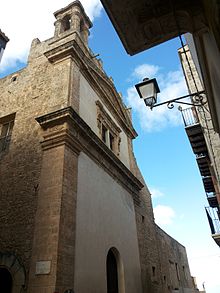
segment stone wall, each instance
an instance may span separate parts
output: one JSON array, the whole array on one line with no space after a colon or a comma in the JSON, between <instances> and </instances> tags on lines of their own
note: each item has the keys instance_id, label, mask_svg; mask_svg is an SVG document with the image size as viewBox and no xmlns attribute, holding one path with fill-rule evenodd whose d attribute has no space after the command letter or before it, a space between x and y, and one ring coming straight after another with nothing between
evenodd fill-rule
<instances>
[{"instance_id":1,"label":"stone wall","mask_svg":"<svg viewBox=\"0 0 220 293\"><path fill-rule=\"evenodd\" d=\"M194 293L194 289L192 284L190 271L188 263L187 254L184 246L170 236L158 226L155 224L152 205L151 194L137 165L133 154L131 158L133 172L144 185L139 194L141 201L140 205L135 205L137 231L138 235L140 259L142 274L142 281L143 293L153 293L157 292L164 293L172 292L172 290L179 289L174 292ZM179 272L179 279L177 279L176 266Z\"/></svg>"},{"instance_id":2,"label":"stone wall","mask_svg":"<svg viewBox=\"0 0 220 293\"><path fill-rule=\"evenodd\" d=\"M194 292L187 256L185 247L178 242L161 229L160 227L156 226L158 248L160 260L160 265L162 284L163 292L168 292L172 291L179 292Z\"/></svg>"},{"instance_id":3,"label":"stone wall","mask_svg":"<svg viewBox=\"0 0 220 293\"><path fill-rule=\"evenodd\" d=\"M220 184L219 186L220 178L220 139L219 134L214 130L212 118L210 113L209 104L207 98L204 93L203 97L206 102L203 107L197 107L196 111L198 115L199 123L201 124L206 142L207 147L208 149L208 153L210 161L210 167L216 191L216 195L218 198L219 203L220 201ZM195 63L193 58L195 53L194 51L191 53L187 45L186 44L185 49L187 56L187 60L183 49L179 49L179 53L184 73L188 88L191 93L195 93L195 92L204 90L204 86L199 73L201 68L197 68L199 65ZM192 37L188 36L188 39L192 41ZM191 68L192 72L190 71L189 64ZM191 44L193 50L195 50L193 46ZM193 74L194 79L192 78L192 75Z\"/></svg>"}]
</instances>

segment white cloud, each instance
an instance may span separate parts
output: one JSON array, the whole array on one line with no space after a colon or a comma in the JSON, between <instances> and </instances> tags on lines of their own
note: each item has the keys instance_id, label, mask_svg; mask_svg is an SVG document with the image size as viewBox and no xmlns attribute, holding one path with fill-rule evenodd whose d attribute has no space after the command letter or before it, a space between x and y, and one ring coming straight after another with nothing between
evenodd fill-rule
<instances>
[{"instance_id":1,"label":"white cloud","mask_svg":"<svg viewBox=\"0 0 220 293\"><path fill-rule=\"evenodd\" d=\"M173 218L175 217L175 213L173 209L169 206L162 205L158 205L154 208L154 212L155 222L160 226L164 226L172 224Z\"/></svg>"},{"instance_id":2,"label":"white cloud","mask_svg":"<svg viewBox=\"0 0 220 293\"><path fill-rule=\"evenodd\" d=\"M133 77L140 80L143 80L143 78L151 78L155 77L155 76L158 72L160 68L156 65L147 64L144 64L137 66L132 74Z\"/></svg>"},{"instance_id":3,"label":"white cloud","mask_svg":"<svg viewBox=\"0 0 220 293\"><path fill-rule=\"evenodd\" d=\"M176 126L182 124L182 119L180 113L177 109L177 107L171 110L168 109L166 105L161 106L152 110L146 107L143 100L139 97L134 87L130 87L127 91L127 101L130 106L136 111L139 117L141 126L143 130L149 131L158 131L168 126ZM141 78L148 75L150 77L156 77L160 88L161 92L158 96L158 103L167 100L185 95L187 92L185 81L181 70L174 71L168 72L166 75L161 73L160 74L161 68L155 65L143 64L143 65L136 67L131 76L137 78L137 82ZM147 71L144 74L144 69Z\"/></svg>"},{"instance_id":4,"label":"white cloud","mask_svg":"<svg viewBox=\"0 0 220 293\"><path fill-rule=\"evenodd\" d=\"M2 1L0 11L1 29L10 39L5 50L1 64L1 72L8 66L15 66L17 61L26 62L27 55L30 47L31 41L35 38L39 38L40 40L44 40L53 36L54 28L53 24L55 20L53 13L72 2L69 0L40 0L36 1L32 0L28 0L16 1L8 0L6 1ZM99 0L80 0L86 12L90 18L92 20L100 14L102 7Z\"/></svg>"},{"instance_id":5,"label":"white cloud","mask_svg":"<svg viewBox=\"0 0 220 293\"><path fill-rule=\"evenodd\" d=\"M162 193L159 189L152 187L149 188L151 195L152 198L156 198L164 196L163 191Z\"/></svg>"}]
</instances>

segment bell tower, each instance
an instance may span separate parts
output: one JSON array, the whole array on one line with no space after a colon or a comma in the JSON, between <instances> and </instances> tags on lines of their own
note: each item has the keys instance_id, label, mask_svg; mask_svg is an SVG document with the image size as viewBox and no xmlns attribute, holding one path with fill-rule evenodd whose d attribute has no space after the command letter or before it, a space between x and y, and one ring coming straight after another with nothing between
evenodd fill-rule
<instances>
[{"instance_id":1,"label":"bell tower","mask_svg":"<svg viewBox=\"0 0 220 293\"><path fill-rule=\"evenodd\" d=\"M83 7L80 2L81 1L76 0L64 8L63 8L59 10L54 13L55 18L57 19L55 23L55 32L54 37L56 38L65 37L65 35L68 35L74 32L78 33L83 42L87 45L88 43L89 30L92 26L92 24L89 18L86 14Z\"/></svg>"}]
</instances>

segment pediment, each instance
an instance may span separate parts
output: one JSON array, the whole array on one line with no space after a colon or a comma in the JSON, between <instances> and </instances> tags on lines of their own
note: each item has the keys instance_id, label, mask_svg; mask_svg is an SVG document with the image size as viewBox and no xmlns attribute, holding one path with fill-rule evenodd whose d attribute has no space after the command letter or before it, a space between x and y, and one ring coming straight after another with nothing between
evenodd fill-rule
<instances>
[{"instance_id":1,"label":"pediment","mask_svg":"<svg viewBox=\"0 0 220 293\"><path fill-rule=\"evenodd\" d=\"M94 89L100 93L98 93L103 102L114 116L116 116L116 120L120 120L120 125L121 123L123 127L129 135L130 137L134 138L138 135L137 134L133 127L129 116L125 107L123 103L122 98L118 92L117 91L111 79L100 69L94 64L91 64L91 62L88 63L89 68L88 72L90 73L90 81L92 78L93 84L95 81L95 85Z\"/></svg>"}]
</instances>

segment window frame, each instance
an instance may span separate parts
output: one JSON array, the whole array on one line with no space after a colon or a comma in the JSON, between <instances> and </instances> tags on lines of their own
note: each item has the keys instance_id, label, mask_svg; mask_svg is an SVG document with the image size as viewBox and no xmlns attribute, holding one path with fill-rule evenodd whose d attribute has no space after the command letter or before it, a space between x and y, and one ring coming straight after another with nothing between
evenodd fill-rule
<instances>
[{"instance_id":1,"label":"window frame","mask_svg":"<svg viewBox=\"0 0 220 293\"><path fill-rule=\"evenodd\" d=\"M99 100L97 102L96 100L97 112L97 127L98 125L100 139L106 144L111 151L115 153L115 155L119 156L120 152L120 146L121 140L120 136L121 130L116 124L104 108L104 107ZM105 130L105 138L104 140L103 129Z\"/></svg>"}]
</instances>

